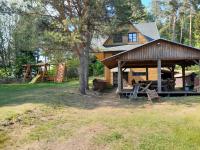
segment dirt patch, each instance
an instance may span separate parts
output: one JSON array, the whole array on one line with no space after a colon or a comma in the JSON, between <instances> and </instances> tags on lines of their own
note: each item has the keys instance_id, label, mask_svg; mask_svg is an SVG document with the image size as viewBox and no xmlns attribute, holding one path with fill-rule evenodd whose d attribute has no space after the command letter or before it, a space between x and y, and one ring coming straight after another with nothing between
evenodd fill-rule
<instances>
[{"instance_id":1,"label":"dirt patch","mask_svg":"<svg viewBox=\"0 0 200 150\"><path fill-rule=\"evenodd\" d=\"M92 150L96 149L93 144L92 141L92 140L94 137L96 135L106 130L106 127L103 126L99 124L95 124L97 125L92 125L88 127L84 127L79 130L66 142L61 143L57 142L53 142L46 145L45 149L52 150Z\"/></svg>"},{"instance_id":2,"label":"dirt patch","mask_svg":"<svg viewBox=\"0 0 200 150\"><path fill-rule=\"evenodd\" d=\"M61 139L55 139L55 141L36 141L32 143L26 144L21 147L20 145L19 149L22 150L45 150L43 149L52 150L87 150L102 149L106 149L104 148L95 146L93 143L93 138L98 134L105 131L107 128L99 124L94 124L96 125L92 125L85 127L83 127L80 129L75 133L66 141L63 140L65 139L59 140Z\"/></svg>"}]
</instances>

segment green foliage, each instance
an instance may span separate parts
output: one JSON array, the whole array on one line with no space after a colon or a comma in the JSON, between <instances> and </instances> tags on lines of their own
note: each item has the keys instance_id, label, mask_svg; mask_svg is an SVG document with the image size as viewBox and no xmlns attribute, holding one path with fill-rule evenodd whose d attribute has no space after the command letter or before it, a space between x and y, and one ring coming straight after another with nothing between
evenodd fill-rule
<instances>
[{"instance_id":1,"label":"green foliage","mask_svg":"<svg viewBox=\"0 0 200 150\"><path fill-rule=\"evenodd\" d=\"M37 18L33 16L21 16L14 31L13 36L14 45L16 53L19 51L33 51L37 48L39 39L37 38L38 34L37 29Z\"/></svg>"},{"instance_id":2,"label":"green foliage","mask_svg":"<svg viewBox=\"0 0 200 150\"><path fill-rule=\"evenodd\" d=\"M18 78L22 77L22 69L23 69L22 65L29 63L29 64L37 62L36 61L36 59L34 55L34 50L35 52L39 41L37 27L37 17L31 16L21 16L14 31L13 36L13 42L16 58L14 62L13 67L14 75Z\"/></svg>"},{"instance_id":3,"label":"green foliage","mask_svg":"<svg viewBox=\"0 0 200 150\"><path fill-rule=\"evenodd\" d=\"M172 40L188 45L196 46L198 45L198 31L195 31L198 25L198 23L195 24L195 20L198 22L197 20L199 20L197 16L199 12L199 2L196 0L180 0L182 1L174 0L167 1L157 0L152 0L151 12L154 17L154 21L156 21L162 38L169 39L167 40ZM193 21L190 21L190 17L191 19ZM190 24L192 28L190 29ZM191 32L191 36L190 38L190 34Z\"/></svg>"},{"instance_id":4,"label":"green foliage","mask_svg":"<svg viewBox=\"0 0 200 150\"><path fill-rule=\"evenodd\" d=\"M8 68L4 69L6 68L1 68L0 71L0 78L6 78L10 76L12 76L12 72L11 68Z\"/></svg>"},{"instance_id":5,"label":"green foliage","mask_svg":"<svg viewBox=\"0 0 200 150\"><path fill-rule=\"evenodd\" d=\"M78 72L79 62L77 58L72 58L74 59L69 59L67 62L67 79L71 79L78 78Z\"/></svg>"},{"instance_id":6,"label":"green foliage","mask_svg":"<svg viewBox=\"0 0 200 150\"><path fill-rule=\"evenodd\" d=\"M200 48L200 11L195 17L194 24L195 30L194 35L195 33L195 38L196 42L195 40L195 46L199 48Z\"/></svg>"},{"instance_id":7,"label":"green foliage","mask_svg":"<svg viewBox=\"0 0 200 150\"><path fill-rule=\"evenodd\" d=\"M55 76L56 72L56 65L51 65L50 68L50 70L48 70L48 75L51 76Z\"/></svg>"},{"instance_id":8,"label":"green foliage","mask_svg":"<svg viewBox=\"0 0 200 150\"><path fill-rule=\"evenodd\" d=\"M15 61L15 65L14 63L13 68L14 75L18 78L22 77L23 66L21 65L27 64L31 64L35 63L35 58L33 54L33 52L29 51L23 51L22 53L22 50L19 54L18 53Z\"/></svg>"},{"instance_id":9,"label":"green foliage","mask_svg":"<svg viewBox=\"0 0 200 150\"><path fill-rule=\"evenodd\" d=\"M104 65L94 57L89 59L91 59L91 62L89 66L89 75L92 76L96 76L103 75L104 71Z\"/></svg>"}]
</instances>

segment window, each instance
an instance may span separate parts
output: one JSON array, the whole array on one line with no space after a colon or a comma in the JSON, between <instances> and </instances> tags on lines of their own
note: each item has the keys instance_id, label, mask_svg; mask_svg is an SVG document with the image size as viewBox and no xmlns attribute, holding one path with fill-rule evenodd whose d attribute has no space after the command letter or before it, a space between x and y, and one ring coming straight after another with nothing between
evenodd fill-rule
<instances>
[{"instance_id":1,"label":"window","mask_svg":"<svg viewBox=\"0 0 200 150\"><path fill-rule=\"evenodd\" d=\"M122 34L116 34L114 35L113 36L113 43L122 43Z\"/></svg>"},{"instance_id":2,"label":"window","mask_svg":"<svg viewBox=\"0 0 200 150\"><path fill-rule=\"evenodd\" d=\"M129 33L128 36L128 41L131 42L137 42L137 33Z\"/></svg>"},{"instance_id":3,"label":"window","mask_svg":"<svg viewBox=\"0 0 200 150\"><path fill-rule=\"evenodd\" d=\"M146 76L146 72L132 72L132 76Z\"/></svg>"}]
</instances>

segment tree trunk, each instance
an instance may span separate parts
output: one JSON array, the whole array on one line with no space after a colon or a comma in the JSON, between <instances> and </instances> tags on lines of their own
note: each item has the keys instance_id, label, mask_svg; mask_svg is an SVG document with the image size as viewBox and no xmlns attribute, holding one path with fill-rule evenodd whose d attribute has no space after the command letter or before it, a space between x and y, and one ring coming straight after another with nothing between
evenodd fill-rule
<instances>
[{"instance_id":1,"label":"tree trunk","mask_svg":"<svg viewBox=\"0 0 200 150\"><path fill-rule=\"evenodd\" d=\"M175 41L176 37L175 36L176 22L176 14L174 14L173 19L173 28L172 41Z\"/></svg>"},{"instance_id":2,"label":"tree trunk","mask_svg":"<svg viewBox=\"0 0 200 150\"><path fill-rule=\"evenodd\" d=\"M190 29L189 34L189 44L191 47L192 43L192 8L190 11L190 27L189 31Z\"/></svg>"},{"instance_id":3,"label":"tree trunk","mask_svg":"<svg viewBox=\"0 0 200 150\"><path fill-rule=\"evenodd\" d=\"M85 58L84 56L85 60L85 84L87 91L89 88L89 50L90 49L86 48L85 53Z\"/></svg>"},{"instance_id":4,"label":"tree trunk","mask_svg":"<svg viewBox=\"0 0 200 150\"><path fill-rule=\"evenodd\" d=\"M180 42L181 44L183 39L183 35L184 23L184 16L181 21L181 27L180 38Z\"/></svg>"},{"instance_id":5,"label":"tree trunk","mask_svg":"<svg viewBox=\"0 0 200 150\"><path fill-rule=\"evenodd\" d=\"M85 64L86 70L85 71L85 75L86 89L89 89L89 56L90 48L92 37L91 33L87 33L86 38L87 40L85 50ZM89 27L88 31L92 30L90 28Z\"/></svg>"},{"instance_id":6,"label":"tree trunk","mask_svg":"<svg viewBox=\"0 0 200 150\"><path fill-rule=\"evenodd\" d=\"M86 67L85 60L86 60L85 57L84 50L82 51L81 52L79 56L80 65L79 68L79 81L80 85L79 89L81 94L85 95L86 93L86 82L85 78L86 74L85 76L86 69L85 65Z\"/></svg>"}]
</instances>

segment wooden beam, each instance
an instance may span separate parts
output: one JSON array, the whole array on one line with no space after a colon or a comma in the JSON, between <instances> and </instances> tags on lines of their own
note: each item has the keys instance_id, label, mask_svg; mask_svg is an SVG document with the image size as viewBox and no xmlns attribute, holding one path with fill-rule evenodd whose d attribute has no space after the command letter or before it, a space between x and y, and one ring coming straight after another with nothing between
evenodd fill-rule
<instances>
[{"instance_id":1,"label":"wooden beam","mask_svg":"<svg viewBox=\"0 0 200 150\"><path fill-rule=\"evenodd\" d=\"M162 86L161 83L162 85L161 81L162 83L161 79L162 81L161 76L161 61L159 58L157 61L158 77L157 85L158 89L158 92L161 92L162 90Z\"/></svg>"},{"instance_id":2,"label":"wooden beam","mask_svg":"<svg viewBox=\"0 0 200 150\"><path fill-rule=\"evenodd\" d=\"M128 68L124 68L122 72L123 72Z\"/></svg>"},{"instance_id":3,"label":"wooden beam","mask_svg":"<svg viewBox=\"0 0 200 150\"><path fill-rule=\"evenodd\" d=\"M149 80L149 76L148 67L146 67L146 80L148 81Z\"/></svg>"},{"instance_id":4,"label":"wooden beam","mask_svg":"<svg viewBox=\"0 0 200 150\"><path fill-rule=\"evenodd\" d=\"M124 67L126 63L124 60L122 64L121 62L121 67Z\"/></svg>"},{"instance_id":5,"label":"wooden beam","mask_svg":"<svg viewBox=\"0 0 200 150\"><path fill-rule=\"evenodd\" d=\"M185 80L185 66L182 66L182 76L183 88L184 92L185 90L186 83Z\"/></svg>"},{"instance_id":6,"label":"wooden beam","mask_svg":"<svg viewBox=\"0 0 200 150\"><path fill-rule=\"evenodd\" d=\"M121 61L118 61L118 92L121 92L122 90L122 84L121 86L122 82L120 81L122 81L121 77L122 77L121 65Z\"/></svg>"},{"instance_id":7,"label":"wooden beam","mask_svg":"<svg viewBox=\"0 0 200 150\"><path fill-rule=\"evenodd\" d=\"M195 60L192 61L197 65L199 65L199 62Z\"/></svg>"}]
</instances>

